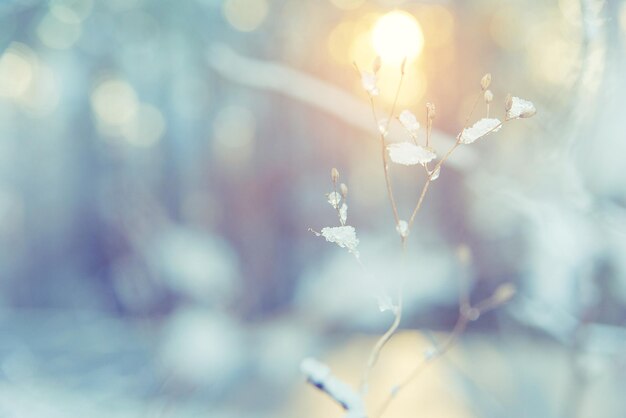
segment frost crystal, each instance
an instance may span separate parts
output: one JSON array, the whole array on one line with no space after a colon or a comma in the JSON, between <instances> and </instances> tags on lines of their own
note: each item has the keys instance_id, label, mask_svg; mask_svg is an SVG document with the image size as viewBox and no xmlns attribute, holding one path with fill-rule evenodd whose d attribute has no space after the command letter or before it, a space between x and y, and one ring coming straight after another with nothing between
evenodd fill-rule
<instances>
[{"instance_id":1,"label":"frost crystal","mask_svg":"<svg viewBox=\"0 0 626 418\"><path fill-rule=\"evenodd\" d=\"M361 80L363 88L367 91L370 96L379 96L379 90L377 86L377 77L375 74L365 71L363 71L361 75Z\"/></svg>"},{"instance_id":2,"label":"frost crystal","mask_svg":"<svg viewBox=\"0 0 626 418\"><path fill-rule=\"evenodd\" d=\"M396 307L394 306L392 301L390 297L389 296L385 294L386 295L379 295L378 298L378 305L380 312L390 311L394 311Z\"/></svg>"},{"instance_id":3,"label":"frost crystal","mask_svg":"<svg viewBox=\"0 0 626 418\"><path fill-rule=\"evenodd\" d=\"M347 213L348 207L346 203L343 203L339 211L339 215L341 224L344 226L347 220Z\"/></svg>"},{"instance_id":4,"label":"frost crystal","mask_svg":"<svg viewBox=\"0 0 626 418\"><path fill-rule=\"evenodd\" d=\"M536 110L532 102L516 97L512 97L512 103L511 108L508 110L507 115L508 119L524 118L533 116L535 114Z\"/></svg>"},{"instance_id":5,"label":"frost crystal","mask_svg":"<svg viewBox=\"0 0 626 418\"><path fill-rule=\"evenodd\" d=\"M420 125L415 116L415 115L408 110L405 110L400 113L399 118L400 122L411 135L411 136L415 137L420 127Z\"/></svg>"},{"instance_id":6,"label":"frost crystal","mask_svg":"<svg viewBox=\"0 0 626 418\"><path fill-rule=\"evenodd\" d=\"M439 165L431 172L429 172L431 182L439 178L440 174L440 165Z\"/></svg>"},{"instance_id":7,"label":"frost crystal","mask_svg":"<svg viewBox=\"0 0 626 418\"><path fill-rule=\"evenodd\" d=\"M387 118L383 118L378 121L378 128L380 133L385 137L389 134L388 133L387 127L389 123L389 121Z\"/></svg>"},{"instance_id":8,"label":"frost crystal","mask_svg":"<svg viewBox=\"0 0 626 418\"><path fill-rule=\"evenodd\" d=\"M426 164L436 158L436 154L430 148L424 147L407 142L398 143L392 144L387 147L391 160L396 163L406 165Z\"/></svg>"},{"instance_id":9,"label":"frost crystal","mask_svg":"<svg viewBox=\"0 0 626 418\"><path fill-rule=\"evenodd\" d=\"M396 226L396 230L400 235L402 238L406 238L409 234L409 229L408 224L405 220L400 220Z\"/></svg>"},{"instance_id":10,"label":"frost crystal","mask_svg":"<svg viewBox=\"0 0 626 418\"><path fill-rule=\"evenodd\" d=\"M328 202L332 207L336 209L336 207L337 209L341 199L341 195L339 193L335 192L332 192L328 194Z\"/></svg>"},{"instance_id":11,"label":"frost crystal","mask_svg":"<svg viewBox=\"0 0 626 418\"><path fill-rule=\"evenodd\" d=\"M343 248L347 248L351 252L357 256L358 256L358 252L356 249L359 243L354 227L350 226L342 226L338 227L326 227L321 230L321 234L328 242L332 242Z\"/></svg>"},{"instance_id":12,"label":"frost crystal","mask_svg":"<svg viewBox=\"0 0 626 418\"><path fill-rule=\"evenodd\" d=\"M463 130L460 140L462 144L470 144L474 142L478 139L492 132L497 132L501 127L501 123L498 119L492 118L483 118L475 123L472 127Z\"/></svg>"}]
</instances>

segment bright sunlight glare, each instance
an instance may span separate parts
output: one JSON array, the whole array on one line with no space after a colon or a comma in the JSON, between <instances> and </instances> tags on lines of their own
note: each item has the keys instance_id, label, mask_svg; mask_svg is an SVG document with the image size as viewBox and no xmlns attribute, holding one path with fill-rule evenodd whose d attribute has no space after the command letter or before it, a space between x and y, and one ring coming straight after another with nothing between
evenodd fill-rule
<instances>
[{"instance_id":1,"label":"bright sunlight glare","mask_svg":"<svg viewBox=\"0 0 626 418\"><path fill-rule=\"evenodd\" d=\"M374 49L381 58L383 63L399 65L406 56L408 62L414 61L422 51L424 43L423 33L419 22L409 13L402 11L392 11L380 17L375 23L372 34L372 41Z\"/></svg>"}]
</instances>

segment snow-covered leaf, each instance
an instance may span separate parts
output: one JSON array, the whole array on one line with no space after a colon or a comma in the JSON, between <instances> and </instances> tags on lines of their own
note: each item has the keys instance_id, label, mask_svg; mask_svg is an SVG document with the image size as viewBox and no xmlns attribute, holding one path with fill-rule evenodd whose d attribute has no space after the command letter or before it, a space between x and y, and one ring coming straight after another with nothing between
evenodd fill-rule
<instances>
[{"instance_id":1,"label":"snow-covered leaf","mask_svg":"<svg viewBox=\"0 0 626 418\"><path fill-rule=\"evenodd\" d=\"M494 118L483 118L476 122L472 127L464 129L461 135L460 141L464 144L470 144L474 142L478 139L492 132L497 132L501 127L501 123L498 119Z\"/></svg>"},{"instance_id":2,"label":"snow-covered leaf","mask_svg":"<svg viewBox=\"0 0 626 418\"><path fill-rule=\"evenodd\" d=\"M535 107L532 102L522 99L518 97L512 97L511 107L506 114L509 119L521 118L525 118L533 116L536 112Z\"/></svg>"},{"instance_id":3,"label":"snow-covered leaf","mask_svg":"<svg viewBox=\"0 0 626 418\"><path fill-rule=\"evenodd\" d=\"M414 137L416 136L419 129L420 125L415 116L415 115L408 110L403 110L398 117L401 123L410 134Z\"/></svg>"},{"instance_id":4,"label":"snow-covered leaf","mask_svg":"<svg viewBox=\"0 0 626 418\"><path fill-rule=\"evenodd\" d=\"M436 158L436 155L431 148L425 147L408 142L401 142L389 145L387 148L390 157L393 162L404 165L426 164Z\"/></svg>"},{"instance_id":5,"label":"snow-covered leaf","mask_svg":"<svg viewBox=\"0 0 626 418\"><path fill-rule=\"evenodd\" d=\"M338 227L326 227L321 230L321 234L328 242L332 242L343 248L346 248L355 255L358 256L358 252L356 249L359 243L354 227L345 225Z\"/></svg>"}]
</instances>

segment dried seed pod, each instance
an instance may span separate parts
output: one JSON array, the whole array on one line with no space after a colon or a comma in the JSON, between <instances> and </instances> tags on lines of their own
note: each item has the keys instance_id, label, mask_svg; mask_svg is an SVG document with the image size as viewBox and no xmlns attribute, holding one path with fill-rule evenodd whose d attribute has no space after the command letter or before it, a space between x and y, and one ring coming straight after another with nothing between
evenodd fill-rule
<instances>
[{"instance_id":1,"label":"dried seed pod","mask_svg":"<svg viewBox=\"0 0 626 418\"><path fill-rule=\"evenodd\" d=\"M436 114L436 108L434 104L429 102L429 103L426 104L428 118L431 120L434 119L434 118Z\"/></svg>"},{"instance_id":2,"label":"dried seed pod","mask_svg":"<svg viewBox=\"0 0 626 418\"><path fill-rule=\"evenodd\" d=\"M508 112L511 110L513 103L513 99L511 94L508 94L505 101L505 111Z\"/></svg>"},{"instance_id":3,"label":"dried seed pod","mask_svg":"<svg viewBox=\"0 0 626 418\"><path fill-rule=\"evenodd\" d=\"M494 304L498 305L503 304L507 302L515 295L516 291L516 287L511 283L506 283L499 286L495 291L492 297Z\"/></svg>"},{"instance_id":4,"label":"dried seed pod","mask_svg":"<svg viewBox=\"0 0 626 418\"><path fill-rule=\"evenodd\" d=\"M348 192L348 188L346 184L345 183L341 183L340 186L340 191L343 198L345 200L347 196Z\"/></svg>"},{"instance_id":5,"label":"dried seed pod","mask_svg":"<svg viewBox=\"0 0 626 418\"><path fill-rule=\"evenodd\" d=\"M488 73L484 75L481 80L481 89L484 91L488 89L491 83L491 77L492 79L491 73Z\"/></svg>"},{"instance_id":6,"label":"dried seed pod","mask_svg":"<svg viewBox=\"0 0 626 418\"><path fill-rule=\"evenodd\" d=\"M339 177L339 173L337 169L334 166L331 171L331 178L333 183L335 183L337 182Z\"/></svg>"},{"instance_id":7,"label":"dried seed pod","mask_svg":"<svg viewBox=\"0 0 626 418\"><path fill-rule=\"evenodd\" d=\"M485 103L490 104L493 100L494 97L492 92L490 91L492 90L486 90L484 93L484 97Z\"/></svg>"},{"instance_id":8,"label":"dried seed pod","mask_svg":"<svg viewBox=\"0 0 626 418\"><path fill-rule=\"evenodd\" d=\"M372 70L375 75L379 70L380 70L382 62L380 56L376 56L372 64Z\"/></svg>"}]
</instances>

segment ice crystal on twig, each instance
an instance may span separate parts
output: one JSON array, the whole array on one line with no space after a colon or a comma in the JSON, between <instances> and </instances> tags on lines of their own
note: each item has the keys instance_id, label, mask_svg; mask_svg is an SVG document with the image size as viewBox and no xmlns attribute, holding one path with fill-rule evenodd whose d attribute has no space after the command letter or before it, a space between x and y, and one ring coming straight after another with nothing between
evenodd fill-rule
<instances>
[{"instance_id":1,"label":"ice crystal on twig","mask_svg":"<svg viewBox=\"0 0 626 418\"><path fill-rule=\"evenodd\" d=\"M339 213L340 223L343 225L345 225L347 221L347 213L348 207L346 203L343 203L341 206L340 210L339 208Z\"/></svg>"},{"instance_id":2,"label":"ice crystal on twig","mask_svg":"<svg viewBox=\"0 0 626 418\"><path fill-rule=\"evenodd\" d=\"M396 230L402 238L406 238L409 234L410 230L409 229L408 223L404 220L399 220L396 226Z\"/></svg>"},{"instance_id":3,"label":"ice crystal on twig","mask_svg":"<svg viewBox=\"0 0 626 418\"><path fill-rule=\"evenodd\" d=\"M336 192L332 192L328 194L328 202L333 208L337 209L341 200L341 195Z\"/></svg>"}]
</instances>

